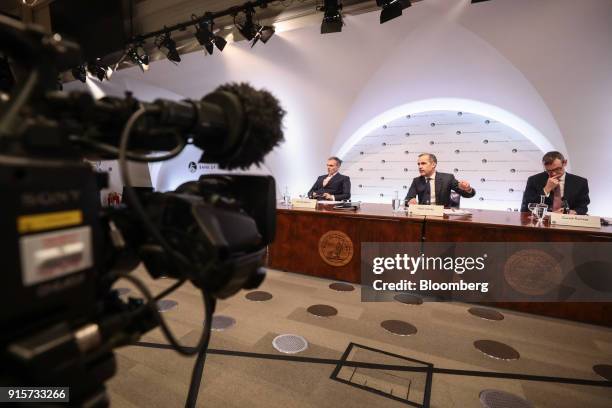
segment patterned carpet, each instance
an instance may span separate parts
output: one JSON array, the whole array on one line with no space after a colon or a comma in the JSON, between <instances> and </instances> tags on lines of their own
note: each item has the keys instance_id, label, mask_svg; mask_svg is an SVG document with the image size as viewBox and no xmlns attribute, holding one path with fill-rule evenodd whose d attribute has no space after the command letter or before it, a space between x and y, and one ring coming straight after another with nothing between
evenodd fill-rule
<instances>
[{"instance_id":1,"label":"patterned carpet","mask_svg":"<svg viewBox=\"0 0 612 408\"><path fill-rule=\"evenodd\" d=\"M353 291L338 291L328 288L333 281L278 271L270 271L260 290L273 294L270 300L260 302L248 300L245 292L218 303L216 315L233 317L236 324L222 331L213 331L210 346L213 351L207 358L197 404L207 407L392 407L420 406L427 396L427 377L422 364L405 358L432 364L437 369L514 373L551 377L564 377L598 381L603 379L593 369L594 364L612 365L612 329L500 310L501 315L488 313L499 320L484 319L468 312L474 305L455 303L425 303L418 305L391 302L361 303L359 286ZM119 372L108 384L112 407L184 407L194 358L183 357L171 350L155 347L129 346L117 350ZM482 407L479 397L483 390L492 389L508 392L536 407L612 407L612 388L517 379L508 379L434 372L431 378L430 407ZM193 346L199 338L204 314L200 293L192 285L186 285L166 298L178 301L178 306L162 314L182 343ZM308 341L307 349L296 354L283 354L273 347L273 339L281 334L297 334ZM420 367L420 372L336 365L352 342L356 344L346 357L348 361L396 366ZM480 340L490 340L481 344L498 346L488 353L513 350L519 359L502 360L483 354L474 344ZM172 284L170 279L151 280L143 270L135 272L157 293ZM403 321L385 327L407 329L406 322L417 332L406 336L395 335L380 325L390 320ZM338 312L328 317L317 317L307 310L314 305L328 305ZM142 338L141 342L167 344L161 332L156 329ZM118 282L116 287L131 288L130 296L138 296L138 291L126 282ZM225 355L215 350L228 350L259 355ZM278 361L277 356L293 356L300 361Z\"/></svg>"}]
</instances>

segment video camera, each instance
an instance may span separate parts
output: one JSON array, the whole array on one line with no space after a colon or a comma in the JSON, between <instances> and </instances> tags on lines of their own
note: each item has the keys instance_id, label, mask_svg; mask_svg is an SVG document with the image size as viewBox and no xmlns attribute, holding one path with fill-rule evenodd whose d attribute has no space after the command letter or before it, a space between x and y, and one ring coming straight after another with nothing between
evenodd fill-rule
<instances>
[{"instance_id":1,"label":"video camera","mask_svg":"<svg viewBox=\"0 0 612 408\"><path fill-rule=\"evenodd\" d=\"M274 97L266 91L258 91L245 84L227 84L198 101L158 101L143 104L129 94L124 98L105 98L95 101L89 94L56 92L57 72L80 63L76 44L0 15L0 51L9 57L17 80L10 97L0 100L0 195L3 199L0 234L4 249L0 317L0 383L4 386L70 386L70 405L107 406L104 383L116 370L113 348L132 343L146 332L160 325L169 342L182 354L202 353L207 346L215 299L228 297L243 289L255 288L263 281L266 247L275 238L275 180L268 176L207 175L179 187L175 192L137 194L132 187L127 167L127 160L146 162L167 160L178 155L187 144L193 144L205 151L200 161L217 162L222 169L244 168L262 161L266 153L283 140L281 124L285 112ZM201 289L206 310L206 326L196 349L179 345L156 309L156 301L188 280ZM118 159L127 203L118 208L101 208L99 190L107 185L106 174L97 173L85 159ZM169 276L178 282L154 298L141 281L128 273L142 261L151 277ZM142 291L145 300L123 301L112 287L118 279L128 279Z\"/></svg>"}]
</instances>

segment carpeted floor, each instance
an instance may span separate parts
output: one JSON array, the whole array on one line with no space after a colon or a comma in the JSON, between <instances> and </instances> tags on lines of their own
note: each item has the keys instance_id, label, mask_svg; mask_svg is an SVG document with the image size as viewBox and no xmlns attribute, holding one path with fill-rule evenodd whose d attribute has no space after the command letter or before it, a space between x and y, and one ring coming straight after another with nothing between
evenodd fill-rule
<instances>
[{"instance_id":1,"label":"carpeted floor","mask_svg":"<svg viewBox=\"0 0 612 408\"><path fill-rule=\"evenodd\" d=\"M352 382L353 386L330 378L337 366L333 362L340 359L351 343L431 364L438 368L602 380L593 370L595 364L612 365L612 329L500 310L505 319L497 321L484 320L467 312L474 304L424 302L420 305L409 305L398 302L361 303L359 286L351 293L330 290L328 280L271 270L260 289L274 295L269 301L255 302L245 299L246 291L218 303L216 315L231 316L237 323L224 331L213 331L210 345L211 349L284 356L271 345L276 335L290 333L302 336L309 342L306 350L290 356L305 357L301 362L214 353L208 355L198 401L200 407L410 407L400 398L421 404L426 393L426 374L415 372L348 367L340 367L337 378ZM157 347L129 346L117 350L119 372L108 384L112 407L184 407L194 358L183 357L172 350ZM482 390L491 389L506 391L529 401L536 407L573 408L612 408L612 388L546 382L434 373L431 382L431 407L481 407L479 396ZM178 306L163 313L175 334L184 344L195 345L202 329L203 311L201 296L193 286L186 285L166 298L178 301ZM423 367L417 363L355 346L347 358L352 361ZM492 340L511 346L521 357L510 361L491 358L474 347L476 340ZM418 332L409 336L397 336L381 327L381 321L400 320L413 325ZM337 308L337 315L317 318L306 310L316 303ZM142 269L136 272L157 293L174 282L166 279L151 280ZM161 332L157 329L142 337L141 342L167 344ZM129 296L138 296L138 292L128 282L118 282L116 287L132 288Z\"/></svg>"}]
</instances>

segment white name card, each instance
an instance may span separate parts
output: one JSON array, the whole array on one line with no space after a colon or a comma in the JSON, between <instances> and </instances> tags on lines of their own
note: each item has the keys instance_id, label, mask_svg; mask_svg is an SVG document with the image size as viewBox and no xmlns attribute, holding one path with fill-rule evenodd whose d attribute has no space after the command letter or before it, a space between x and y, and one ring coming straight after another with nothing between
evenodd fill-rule
<instances>
[{"instance_id":1,"label":"white name card","mask_svg":"<svg viewBox=\"0 0 612 408\"><path fill-rule=\"evenodd\" d=\"M408 206L408 212L410 215L429 216L438 216L442 217L444 215L443 210L444 212L444 206L440 205L425 205L413 204Z\"/></svg>"},{"instance_id":2,"label":"white name card","mask_svg":"<svg viewBox=\"0 0 612 408\"><path fill-rule=\"evenodd\" d=\"M567 214L551 213L551 225L561 225L581 227L601 228L600 217L594 216L583 215Z\"/></svg>"},{"instance_id":3,"label":"white name card","mask_svg":"<svg viewBox=\"0 0 612 408\"><path fill-rule=\"evenodd\" d=\"M294 208L306 208L315 209L317 205L317 200L313 199L296 198L291 200L291 203Z\"/></svg>"}]
</instances>

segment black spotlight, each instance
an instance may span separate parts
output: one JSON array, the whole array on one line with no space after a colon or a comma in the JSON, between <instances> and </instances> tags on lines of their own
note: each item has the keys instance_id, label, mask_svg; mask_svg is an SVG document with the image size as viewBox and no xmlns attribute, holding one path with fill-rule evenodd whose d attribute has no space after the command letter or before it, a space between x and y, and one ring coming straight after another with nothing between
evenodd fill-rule
<instances>
[{"instance_id":1,"label":"black spotlight","mask_svg":"<svg viewBox=\"0 0 612 408\"><path fill-rule=\"evenodd\" d=\"M166 33L159 37L155 40L155 44L167 57L171 61L175 63L180 63L181 59L176 48L176 44L174 40L170 37L170 33L166 31Z\"/></svg>"},{"instance_id":2,"label":"black spotlight","mask_svg":"<svg viewBox=\"0 0 612 408\"><path fill-rule=\"evenodd\" d=\"M149 69L149 57L144 48L143 43L138 43L128 50L128 56L134 64L138 65L140 69L144 72Z\"/></svg>"},{"instance_id":3,"label":"black spotlight","mask_svg":"<svg viewBox=\"0 0 612 408\"><path fill-rule=\"evenodd\" d=\"M336 0L325 0L324 5L321 9L324 13L324 17L321 26L321 34L337 32L341 32L343 24L342 13L341 15L342 5Z\"/></svg>"},{"instance_id":4,"label":"black spotlight","mask_svg":"<svg viewBox=\"0 0 612 408\"><path fill-rule=\"evenodd\" d=\"M76 67L72 68L71 72L74 78L84 83L86 83L86 69L84 64L83 64Z\"/></svg>"},{"instance_id":5,"label":"black spotlight","mask_svg":"<svg viewBox=\"0 0 612 408\"><path fill-rule=\"evenodd\" d=\"M382 10L380 16L380 24L384 23L390 20L401 16L403 10L411 6L410 0L376 0L377 6L382 7Z\"/></svg>"},{"instance_id":6,"label":"black spotlight","mask_svg":"<svg viewBox=\"0 0 612 408\"><path fill-rule=\"evenodd\" d=\"M0 92L10 93L13 88L15 84L15 80L8 60L9 59L3 56L0 56Z\"/></svg>"},{"instance_id":7,"label":"black spotlight","mask_svg":"<svg viewBox=\"0 0 612 408\"><path fill-rule=\"evenodd\" d=\"M196 31L195 36L198 41L205 49L208 53L212 55L215 45L219 51L223 51L224 48L227 42L223 37L215 35L213 32L213 28L214 24L212 20L204 20L196 25Z\"/></svg>"},{"instance_id":8,"label":"black spotlight","mask_svg":"<svg viewBox=\"0 0 612 408\"><path fill-rule=\"evenodd\" d=\"M275 28L272 26L261 26L255 25L259 27L259 28L252 42L251 47L251 48L256 44L258 40L261 40L264 44L273 36L275 32Z\"/></svg>"},{"instance_id":9,"label":"black spotlight","mask_svg":"<svg viewBox=\"0 0 612 408\"><path fill-rule=\"evenodd\" d=\"M244 10L244 20L241 24L236 22L236 15L234 18L235 25L243 37L250 41L254 39L258 32L258 27L253 21L254 8L249 7Z\"/></svg>"},{"instance_id":10,"label":"black spotlight","mask_svg":"<svg viewBox=\"0 0 612 408\"><path fill-rule=\"evenodd\" d=\"M99 60L96 60L98 61L88 63L87 66L87 70L101 81L105 79L109 79L108 76L108 71L109 67L102 64L101 64Z\"/></svg>"}]
</instances>

